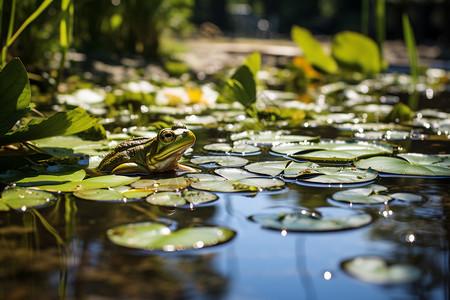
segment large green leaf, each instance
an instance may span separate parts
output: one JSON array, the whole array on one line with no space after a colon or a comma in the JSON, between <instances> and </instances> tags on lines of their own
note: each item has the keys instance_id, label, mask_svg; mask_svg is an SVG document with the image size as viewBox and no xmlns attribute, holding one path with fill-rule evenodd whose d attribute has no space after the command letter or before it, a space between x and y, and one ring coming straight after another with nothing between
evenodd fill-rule
<instances>
[{"instance_id":1,"label":"large green leaf","mask_svg":"<svg viewBox=\"0 0 450 300\"><path fill-rule=\"evenodd\" d=\"M56 196L51 193L43 191L30 189L21 187L13 187L4 190L0 202L6 205L12 209L16 210L20 210L24 211L29 208L47 206L52 200L56 200Z\"/></svg>"},{"instance_id":2,"label":"large green leaf","mask_svg":"<svg viewBox=\"0 0 450 300\"><path fill-rule=\"evenodd\" d=\"M335 60L324 52L321 43L312 36L311 32L304 28L297 26L293 26L291 32L291 37L296 44L301 48L306 59L314 66L327 73L336 73L338 69L338 66Z\"/></svg>"},{"instance_id":3,"label":"large green leaf","mask_svg":"<svg viewBox=\"0 0 450 300\"><path fill-rule=\"evenodd\" d=\"M114 244L125 247L130 248L152 251L156 250L171 251L176 251L192 249L198 249L215 245L227 242L233 238L236 234L233 230L222 227L202 227L184 228L176 231L172 231L164 224L152 222L146 222L144 223L138 223L122 225L112 228L107 231L107 236Z\"/></svg>"},{"instance_id":4,"label":"large green leaf","mask_svg":"<svg viewBox=\"0 0 450 300\"><path fill-rule=\"evenodd\" d=\"M84 109L80 108L75 109L67 112L60 112L48 118L42 119L32 119L24 126L12 132L11 132L0 138L0 145L9 144L19 142L44 138L54 136L74 134L85 130L93 126L98 120L86 113Z\"/></svg>"},{"instance_id":5,"label":"large green leaf","mask_svg":"<svg viewBox=\"0 0 450 300\"><path fill-rule=\"evenodd\" d=\"M78 181L73 181L61 184L51 185L41 185L35 187L44 190L60 192L69 192L87 190L114 187L124 185L128 185L140 179L137 177L132 177L116 175L103 175L105 176L92 177L84 180Z\"/></svg>"},{"instance_id":6,"label":"large green leaf","mask_svg":"<svg viewBox=\"0 0 450 300\"><path fill-rule=\"evenodd\" d=\"M2 109L0 109L0 135L7 133L19 119L26 115L30 110L31 91L28 76L26 70L20 59L16 58L8 63L2 70L0 73L0 102Z\"/></svg>"},{"instance_id":7,"label":"large green leaf","mask_svg":"<svg viewBox=\"0 0 450 300\"><path fill-rule=\"evenodd\" d=\"M373 75L378 73L381 71L382 67L380 63L380 56L379 49L373 40L359 33L348 31L344 31L335 35L332 44L332 54L336 61L338 62L339 66L368 75Z\"/></svg>"}]
</instances>

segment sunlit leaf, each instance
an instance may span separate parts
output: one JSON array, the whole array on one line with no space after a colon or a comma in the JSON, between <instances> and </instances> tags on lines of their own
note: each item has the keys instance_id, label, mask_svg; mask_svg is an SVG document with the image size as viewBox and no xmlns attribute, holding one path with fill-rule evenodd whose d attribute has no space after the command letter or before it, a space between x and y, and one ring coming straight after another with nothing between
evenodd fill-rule
<instances>
[{"instance_id":1,"label":"sunlit leaf","mask_svg":"<svg viewBox=\"0 0 450 300\"><path fill-rule=\"evenodd\" d=\"M354 164L356 166L363 169L372 168L380 172L392 174L403 175L433 176L450 177L450 168L437 165L429 164L427 160L424 161L424 164L417 164L418 160L414 165L405 160L400 158L394 157L377 156L371 158L355 161Z\"/></svg>"},{"instance_id":2,"label":"sunlit leaf","mask_svg":"<svg viewBox=\"0 0 450 300\"><path fill-rule=\"evenodd\" d=\"M150 251L154 250L173 251L177 251L193 249L199 249L224 243L232 239L237 234L228 228L220 227L200 227L184 228L176 231L172 231L164 224L149 222L144 223L133 223L119 226L112 228L107 231L107 237L115 244L124 247Z\"/></svg>"},{"instance_id":3,"label":"sunlit leaf","mask_svg":"<svg viewBox=\"0 0 450 300\"><path fill-rule=\"evenodd\" d=\"M209 151L216 152L223 152L232 154L243 155L250 155L257 154L260 152L260 148L256 146L250 145L243 143L233 143L233 146L228 145L230 144L224 143L215 143L204 146L204 149Z\"/></svg>"},{"instance_id":4,"label":"sunlit leaf","mask_svg":"<svg viewBox=\"0 0 450 300\"><path fill-rule=\"evenodd\" d=\"M337 192L332 195L332 199L339 201L360 204L372 204L385 203L393 199L389 196L376 194L379 192L387 190L387 188L383 186L373 184L363 188L357 188L340 191Z\"/></svg>"},{"instance_id":5,"label":"sunlit leaf","mask_svg":"<svg viewBox=\"0 0 450 300\"><path fill-rule=\"evenodd\" d=\"M251 131L244 131L244 132L232 134L230 139L234 141L238 140L244 143L259 145L272 145L281 143L298 142L315 141L320 138L317 136L291 135L286 133L282 131L263 131L258 133Z\"/></svg>"},{"instance_id":6,"label":"sunlit leaf","mask_svg":"<svg viewBox=\"0 0 450 300\"><path fill-rule=\"evenodd\" d=\"M422 277L422 272L419 268L409 264L393 263L389 263L383 258L375 256L361 256L342 262L342 268L351 275L365 282L381 284L399 284L417 281Z\"/></svg>"},{"instance_id":7,"label":"sunlit leaf","mask_svg":"<svg viewBox=\"0 0 450 300\"><path fill-rule=\"evenodd\" d=\"M351 167L319 167L315 169L312 169L310 173L305 173L304 175L297 177L297 183L307 185L317 185L332 186L349 185L347 186L356 185L360 185L372 182L378 177L378 173L374 169L362 170Z\"/></svg>"},{"instance_id":8,"label":"sunlit leaf","mask_svg":"<svg viewBox=\"0 0 450 300\"><path fill-rule=\"evenodd\" d=\"M285 160L287 161L272 161L256 162L245 166L245 169L251 172L261 174L272 176L276 176L281 174L287 178L293 178L306 173L310 173L311 171L316 169L318 166L317 164L310 162L299 163Z\"/></svg>"},{"instance_id":9,"label":"sunlit leaf","mask_svg":"<svg viewBox=\"0 0 450 300\"><path fill-rule=\"evenodd\" d=\"M105 140L95 141L88 140L84 140L77 136L72 135L68 136L54 136L56 137L45 138L33 141L34 144L51 154L57 156L66 156L76 154L78 153L90 155L102 155L106 154L118 144L117 142L109 142Z\"/></svg>"},{"instance_id":10,"label":"sunlit leaf","mask_svg":"<svg viewBox=\"0 0 450 300\"><path fill-rule=\"evenodd\" d=\"M93 177L80 181L76 181L68 182L63 184L49 185L43 185L37 186L35 187L44 190L55 191L68 192L105 188L119 186L124 185L128 185L140 179L137 177L132 177L116 175L105 175L103 176Z\"/></svg>"},{"instance_id":11,"label":"sunlit leaf","mask_svg":"<svg viewBox=\"0 0 450 300\"><path fill-rule=\"evenodd\" d=\"M288 155L295 158L317 161L352 161L358 158L377 155L388 154L392 154L392 146L388 144L362 143L364 142L356 143L332 142L322 142L318 143L305 144L299 143L285 143L271 147L273 152Z\"/></svg>"},{"instance_id":12,"label":"sunlit leaf","mask_svg":"<svg viewBox=\"0 0 450 300\"><path fill-rule=\"evenodd\" d=\"M76 191L73 193L76 197L87 200L102 201L123 201L124 197L121 193L115 190L109 189L94 189L90 190L86 190Z\"/></svg>"},{"instance_id":13,"label":"sunlit leaf","mask_svg":"<svg viewBox=\"0 0 450 300\"><path fill-rule=\"evenodd\" d=\"M322 46L319 41L317 41L307 29L297 26L293 26L291 32L291 37L294 42L300 47L306 59L314 66L327 73L337 73L338 67L336 61L330 56L324 52Z\"/></svg>"},{"instance_id":14,"label":"sunlit leaf","mask_svg":"<svg viewBox=\"0 0 450 300\"><path fill-rule=\"evenodd\" d=\"M328 215L324 216L316 215L312 216L301 212L287 213L263 213L252 215L250 219L266 228L278 230L314 232L331 231L343 230L357 228L364 226L372 222L372 218L369 214L344 210L337 208L329 208L325 210L323 208L318 210L328 211Z\"/></svg>"},{"instance_id":15,"label":"sunlit leaf","mask_svg":"<svg viewBox=\"0 0 450 300\"><path fill-rule=\"evenodd\" d=\"M136 189L144 189L158 191L174 191L186 188L190 183L190 179L186 177L173 177L175 178L157 179L142 179L135 182L130 185Z\"/></svg>"},{"instance_id":16,"label":"sunlit leaf","mask_svg":"<svg viewBox=\"0 0 450 300\"><path fill-rule=\"evenodd\" d=\"M152 204L160 206L182 206L188 204L197 205L217 200L218 196L212 193L204 191L186 191L182 192L161 192L155 193L147 197L146 201Z\"/></svg>"},{"instance_id":17,"label":"sunlit leaf","mask_svg":"<svg viewBox=\"0 0 450 300\"><path fill-rule=\"evenodd\" d=\"M245 165L248 161L247 159L240 157L233 156L227 155L220 155L216 156L202 156L191 159L191 162L197 164L205 164L214 163L221 166L228 167L236 167Z\"/></svg>"},{"instance_id":18,"label":"sunlit leaf","mask_svg":"<svg viewBox=\"0 0 450 300\"><path fill-rule=\"evenodd\" d=\"M346 31L342 31L334 36L332 44L332 55L339 65L341 67L362 73L366 75L373 75L378 73L381 71L382 67L380 63L380 55L378 47L374 41L366 36L356 32Z\"/></svg>"},{"instance_id":19,"label":"sunlit leaf","mask_svg":"<svg viewBox=\"0 0 450 300\"><path fill-rule=\"evenodd\" d=\"M40 207L48 205L51 201L56 200L56 196L53 194L48 192L20 187L14 187L3 190L1 201L12 209L25 211L26 209Z\"/></svg>"},{"instance_id":20,"label":"sunlit leaf","mask_svg":"<svg viewBox=\"0 0 450 300\"><path fill-rule=\"evenodd\" d=\"M85 170L78 170L73 172L65 174L53 175L47 174L43 174L34 176L26 177L22 179L15 182L18 185L37 185L57 183L69 181L79 181L83 180L86 174Z\"/></svg>"}]
</instances>

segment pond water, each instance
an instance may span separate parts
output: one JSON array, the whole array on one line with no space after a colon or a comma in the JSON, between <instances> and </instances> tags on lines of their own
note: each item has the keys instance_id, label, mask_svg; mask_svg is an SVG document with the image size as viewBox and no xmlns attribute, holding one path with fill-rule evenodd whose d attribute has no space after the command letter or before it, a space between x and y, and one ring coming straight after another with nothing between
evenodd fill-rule
<instances>
[{"instance_id":1,"label":"pond water","mask_svg":"<svg viewBox=\"0 0 450 300\"><path fill-rule=\"evenodd\" d=\"M332 200L333 193L346 188L324 186L314 187L287 181L285 188L278 191L264 191L257 193L217 193L219 200L191 208L161 208L142 201L123 203L103 203L79 199L71 194L62 194L54 205L34 211L0 213L0 299L231 299L340 299L346 297L353 299L444 299L449 297L449 230L450 220L448 179L415 177L381 176L374 183L387 187L390 193L405 192L421 195L424 200L416 203L395 200L387 203L358 206ZM183 228L193 224L222 226L235 230L236 236L228 242L212 247L174 252L132 250L112 244L106 237L107 230L117 225L156 220ZM268 229L248 218L256 214L274 211L289 211L299 207L312 210L325 207L364 211L372 216L373 222L359 228L337 231L315 232L302 232ZM344 270L343 264L352 258L379 256L391 264L408 264L420 269L420 279L403 282L374 283L360 278ZM419 149L423 153L437 153L448 150L448 142L430 142L418 140L395 142L412 151ZM205 154L204 145L226 137L225 133L214 130L193 130L198 137L193 152L188 157ZM299 130L293 133L335 138L338 132L324 126ZM250 162L281 158L270 153L270 147L262 147L262 153L252 156L245 156ZM70 242L66 248L59 244L50 228L55 229L63 239ZM199 167L206 174L214 169ZM323 216L328 210L322 209Z\"/></svg>"}]
</instances>

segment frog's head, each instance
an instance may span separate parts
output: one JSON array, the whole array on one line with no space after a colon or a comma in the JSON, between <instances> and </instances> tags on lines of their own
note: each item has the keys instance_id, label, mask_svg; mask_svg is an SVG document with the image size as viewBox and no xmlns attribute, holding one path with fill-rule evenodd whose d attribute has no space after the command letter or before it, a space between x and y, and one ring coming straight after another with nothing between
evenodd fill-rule
<instances>
[{"instance_id":1,"label":"frog's head","mask_svg":"<svg viewBox=\"0 0 450 300\"><path fill-rule=\"evenodd\" d=\"M176 123L170 128L165 128L160 131L152 144L152 149L147 153L146 158L147 167L151 170L162 172L174 169L182 154L195 143L196 137L191 131L187 129L185 125L180 123Z\"/></svg>"}]
</instances>

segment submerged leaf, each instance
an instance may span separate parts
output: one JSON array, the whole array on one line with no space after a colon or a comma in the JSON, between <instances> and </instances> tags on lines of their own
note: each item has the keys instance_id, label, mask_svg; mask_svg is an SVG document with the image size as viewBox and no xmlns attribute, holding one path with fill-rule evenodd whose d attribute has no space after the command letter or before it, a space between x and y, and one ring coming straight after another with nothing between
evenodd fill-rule
<instances>
[{"instance_id":1,"label":"submerged leaf","mask_svg":"<svg viewBox=\"0 0 450 300\"><path fill-rule=\"evenodd\" d=\"M115 244L124 247L150 251L160 250L165 251L177 251L202 248L216 245L227 242L237 234L233 231L224 227L201 227L185 228L175 231L171 231L165 224L150 222L144 223L133 223L114 227L107 231L107 237Z\"/></svg>"}]
</instances>

